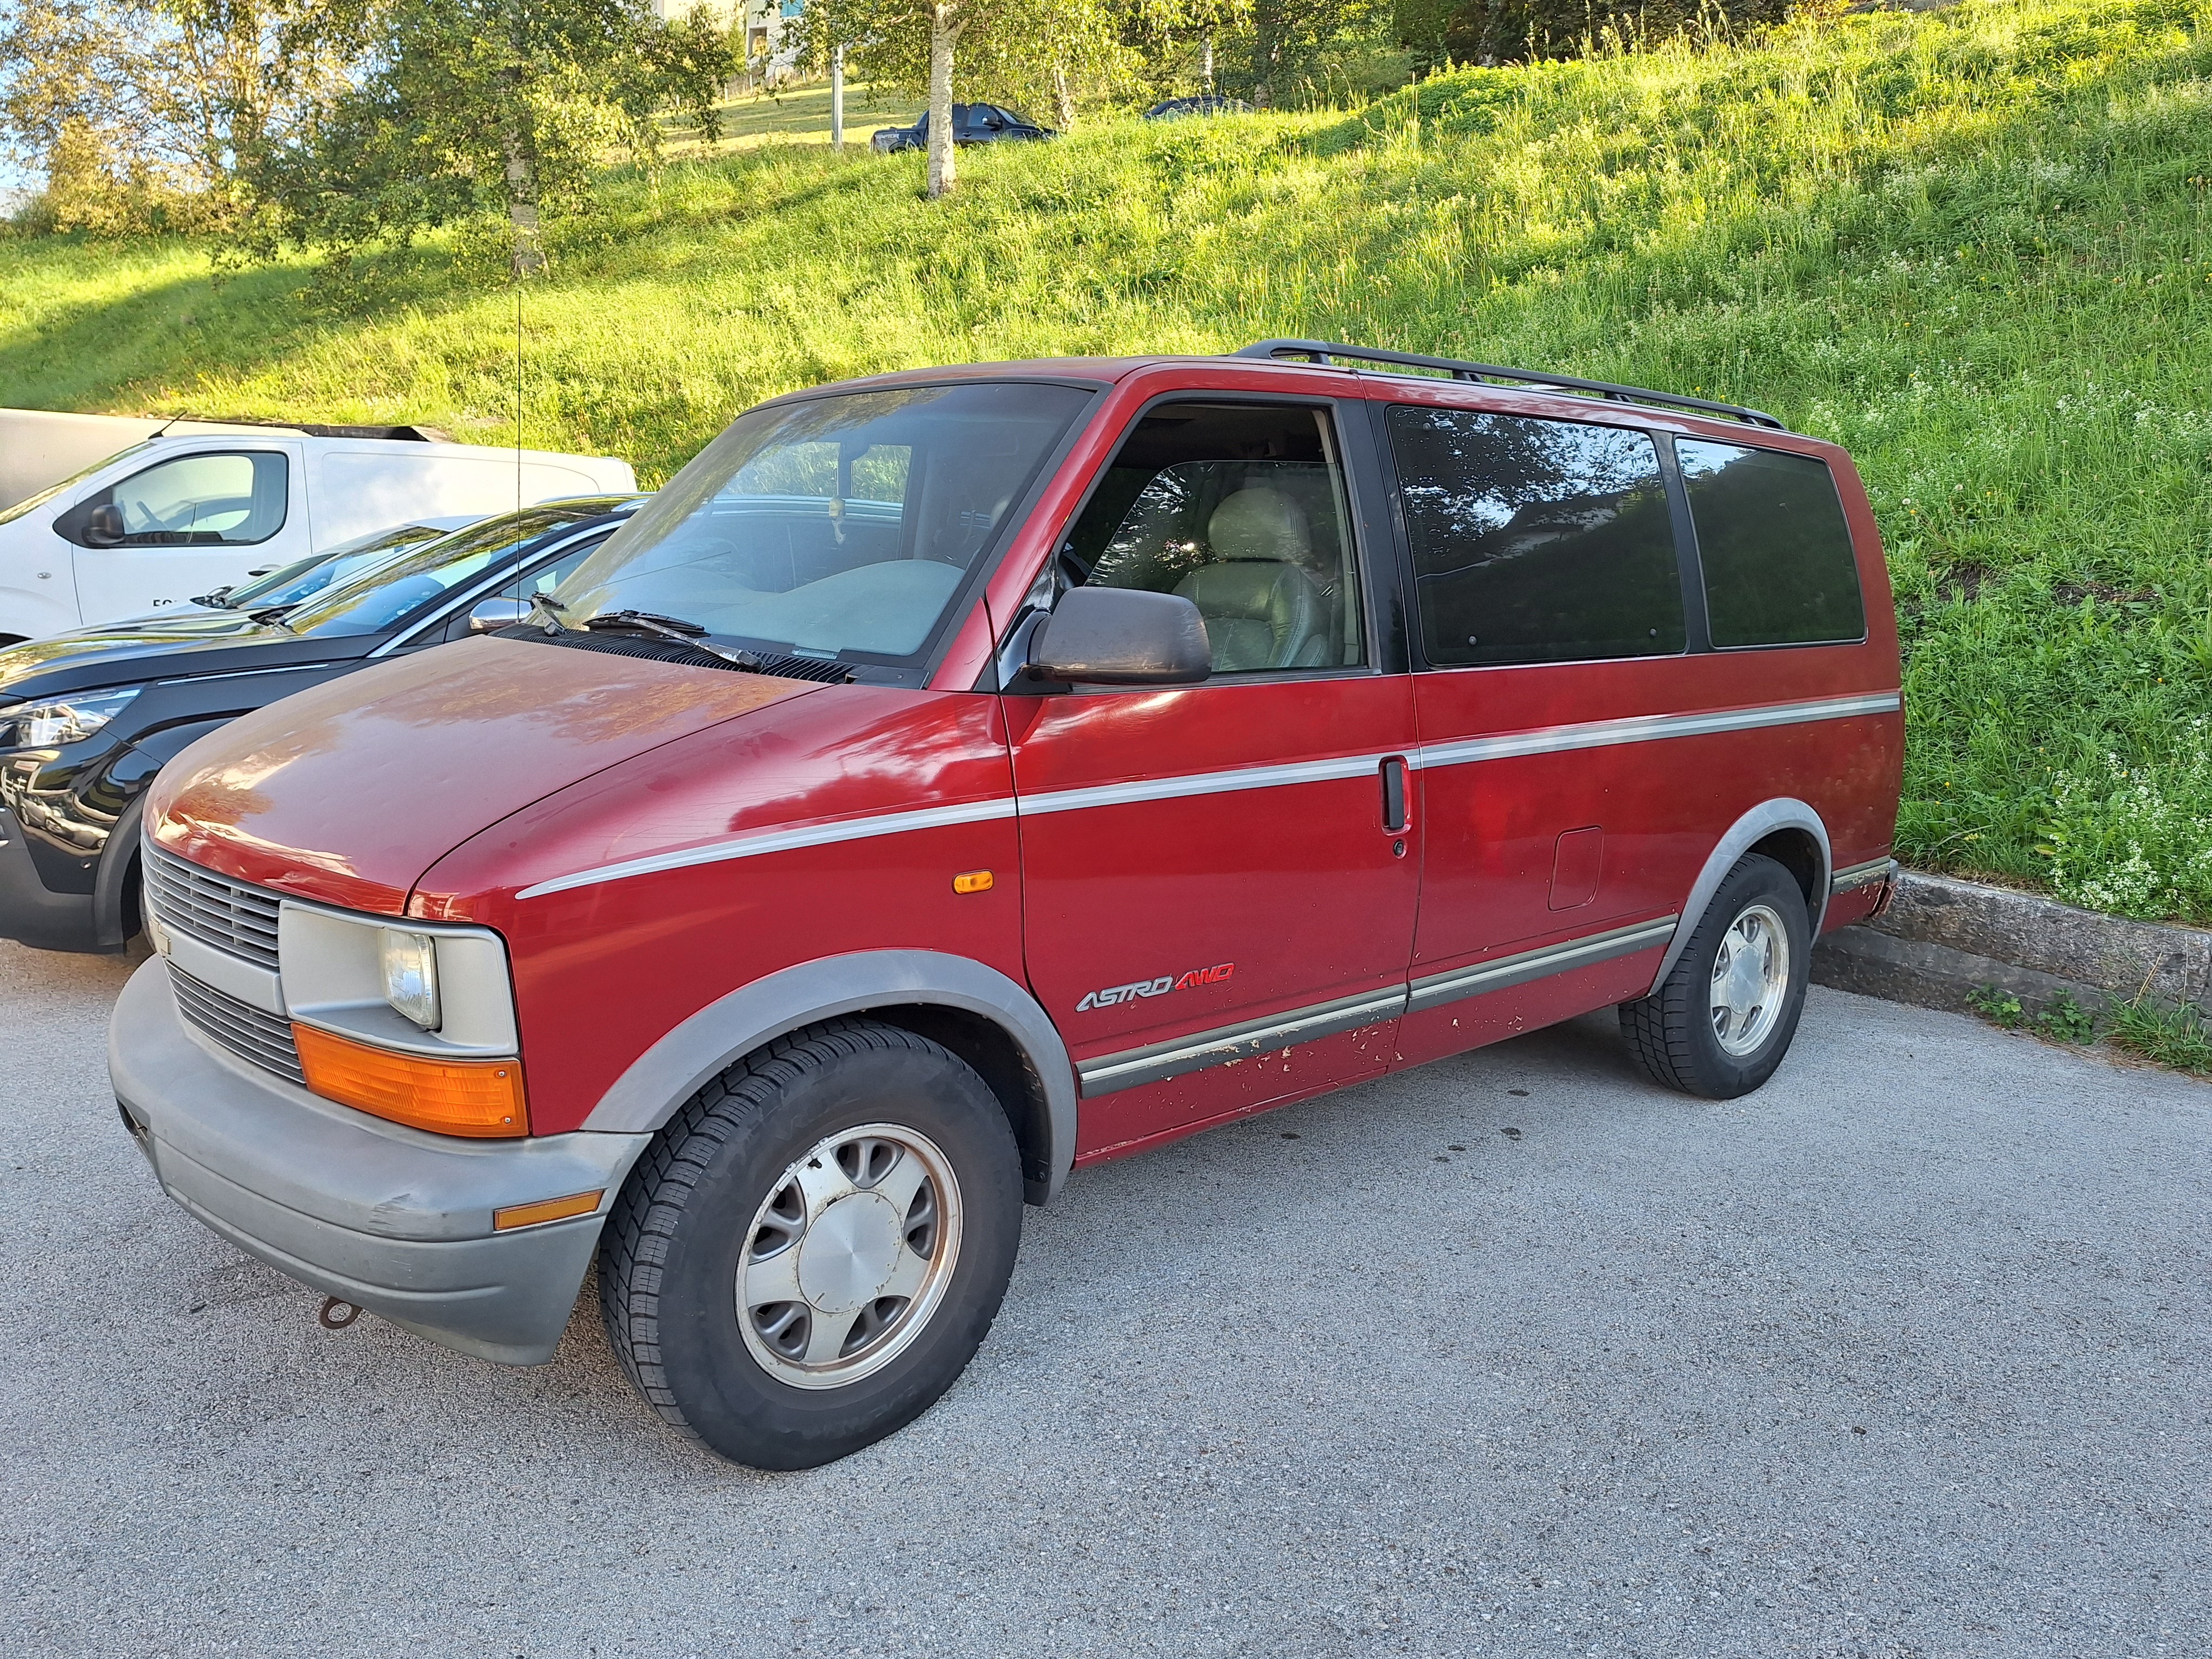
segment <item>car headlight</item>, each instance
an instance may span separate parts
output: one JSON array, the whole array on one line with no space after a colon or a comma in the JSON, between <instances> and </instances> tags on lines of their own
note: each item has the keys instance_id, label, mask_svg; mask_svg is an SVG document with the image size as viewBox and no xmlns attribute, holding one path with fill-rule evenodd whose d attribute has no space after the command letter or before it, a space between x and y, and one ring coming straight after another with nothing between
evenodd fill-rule
<instances>
[{"instance_id":1,"label":"car headlight","mask_svg":"<svg viewBox=\"0 0 2212 1659\"><path fill-rule=\"evenodd\" d=\"M0 713L0 735L6 735L10 726L13 746L50 747L77 742L97 733L140 693L137 686L113 690L94 692L52 701L21 705Z\"/></svg>"},{"instance_id":2,"label":"car headlight","mask_svg":"<svg viewBox=\"0 0 2212 1659\"><path fill-rule=\"evenodd\" d=\"M380 938L380 957L385 999L393 1009L425 1030L437 1031L441 1023L435 942L428 934L385 928Z\"/></svg>"}]
</instances>

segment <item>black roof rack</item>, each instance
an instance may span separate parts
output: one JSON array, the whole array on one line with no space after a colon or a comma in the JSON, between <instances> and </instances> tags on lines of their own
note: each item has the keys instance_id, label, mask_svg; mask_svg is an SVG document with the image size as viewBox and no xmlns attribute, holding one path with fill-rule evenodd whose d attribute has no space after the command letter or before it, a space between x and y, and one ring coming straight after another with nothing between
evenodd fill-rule
<instances>
[{"instance_id":1,"label":"black roof rack","mask_svg":"<svg viewBox=\"0 0 2212 1659\"><path fill-rule=\"evenodd\" d=\"M1716 416L1784 431L1784 423L1773 416L1748 408L1633 386L1456 360L1316 341L1279 338L1261 341L1240 349L1234 356L1269 360L1300 358L1327 367L1338 358L1351 363L1370 362L1441 371L1461 381L1499 381L1542 390L1557 390L1597 396L1607 400L1684 410Z\"/></svg>"},{"instance_id":2,"label":"black roof rack","mask_svg":"<svg viewBox=\"0 0 2212 1659\"><path fill-rule=\"evenodd\" d=\"M456 441L450 433L442 428L422 424L331 424L257 416L212 416L189 413L167 418L171 424L190 422L296 431L307 435L391 441L450 443Z\"/></svg>"}]
</instances>

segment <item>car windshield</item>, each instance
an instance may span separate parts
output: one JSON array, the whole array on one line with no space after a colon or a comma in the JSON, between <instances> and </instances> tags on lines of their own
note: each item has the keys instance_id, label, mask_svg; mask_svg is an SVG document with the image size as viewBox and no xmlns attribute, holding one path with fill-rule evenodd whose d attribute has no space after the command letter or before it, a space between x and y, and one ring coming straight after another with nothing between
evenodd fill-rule
<instances>
[{"instance_id":1,"label":"car windshield","mask_svg":"<svg viewBox=\"0 0 2212 1659\"><path fill-rule=\"evenodd\" d=\"M0 510L0 525L10 522L31 512L84 479L119 460L150 447L150 441L142 441L116 452L22 500Z\"/></svg>"},{"instance_id":2,"label":"car windshield","mask_svg":"<svg viewBox=\"0 0 2212 1659\"><path fill-rule=\"evenodd\" d=\"M1062 385L1002 380L847 392L763 407L740 416L557 590L561 621L573 626L618 611L644 612L773 652L911 663L927 649L969 577L994 545L1046 459L1093 394Z\"/></svg>"},{"instance_id":3,"label":"car windshield","mask_svg":"<svg viewBox=\"0 0 2212 1659\"><path fill-rule=\"evenodd\" d=\"M246 610L295 605L337 582L354 579L391 561L401 553L445 536L446 532L432 526L410 525L362 537L282 567L264 576L228 591L222 602L230 609Z\"/></svg>"},{"instance_id":4,"label":"car windshield","mask_svg":"<svg viewBox=\"0 0 2212 1659\"><path fill-rule=\"evenodd\" d=\"M526 544L609 511L609 503L594 501L553 505L502 515L454 532L330 586L283 617L283 624L301 635L346 635L378 632L393 626L470 580L517 555Z\"/></svg>"}]
</instances>

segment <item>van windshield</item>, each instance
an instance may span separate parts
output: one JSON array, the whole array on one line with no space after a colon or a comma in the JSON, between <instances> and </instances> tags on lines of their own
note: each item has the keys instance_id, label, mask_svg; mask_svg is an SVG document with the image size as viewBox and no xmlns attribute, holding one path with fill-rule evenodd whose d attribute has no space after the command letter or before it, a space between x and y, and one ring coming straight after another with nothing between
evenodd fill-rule
<instances>
[{"instance_id":1,"label":"van windshield","mask_svg":"<svg viewBox=\"0 0 2212 1659\"><path fill-rule=\"evenodd\" d=\"M712 635L772 651L896 664L915 662L929 647L970 574L992 550L1042 466L1093 394L1065 385L1000 381L846 392L762 408L742 415L558 588L559 621L572 628L626 611L695 626Z\"/></svg>"},{"instance_id":2,"label":"van windshield","mask_svg":"<svg viewBox=\"0 0 2212 1659\"><path fill-rule=\"evenodd\" d=\"M525 544L610 511L609 501L586 501L507 514L453 532L331 585L283 616L283 625L301 635L349 635L378 632L394 624L495 565L520 552Z\"/></svg>"}]
</instances>

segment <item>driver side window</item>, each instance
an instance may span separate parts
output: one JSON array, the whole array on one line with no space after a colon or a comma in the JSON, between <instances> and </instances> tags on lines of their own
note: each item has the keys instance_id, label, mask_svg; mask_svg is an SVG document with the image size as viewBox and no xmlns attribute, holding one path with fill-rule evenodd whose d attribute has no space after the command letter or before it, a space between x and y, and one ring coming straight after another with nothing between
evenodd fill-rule
<instances>
[{"instance_id":1,"label":"driver side window","mask_svg":"<svg viewBox=\"0 0 2212 1659\"><path fill-rule=\"evenodd\" d=\"M1365 661L1354 550L1340 455L1329 412L1316 407L1177 403L1156 407L1130 434L1070 535L1066 562L1089 584L1175 593L1193 600L1205 621L1216 675L1347 667Z\"/></svg>"},{"instance_id":2,"label":"driver side window","mask_svg":"<svg viewBox=\"0 0 2212 1659\"><path fill-rule=\"evenodd\" d=\"M287 516L288 470L285 455L273 452L189 454L161 463L120 482L105 492L120 517L123 545L251 545L269 540L283 528Z\"/></svg>"}]
</instances>

